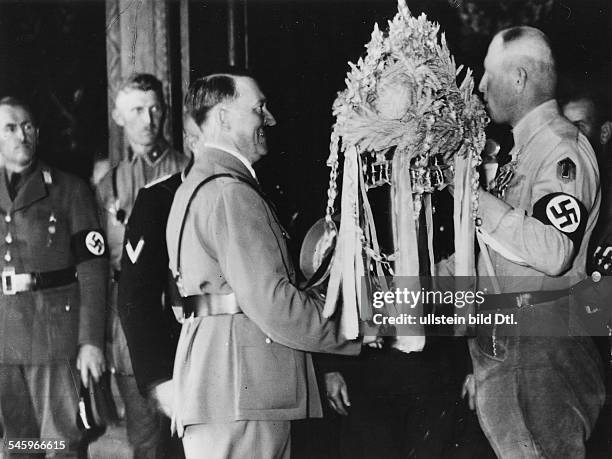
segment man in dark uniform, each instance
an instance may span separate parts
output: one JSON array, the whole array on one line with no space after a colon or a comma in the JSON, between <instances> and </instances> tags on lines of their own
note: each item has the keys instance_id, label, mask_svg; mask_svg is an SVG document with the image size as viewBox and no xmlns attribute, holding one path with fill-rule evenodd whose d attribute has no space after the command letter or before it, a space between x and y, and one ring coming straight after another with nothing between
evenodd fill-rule
<instances>
[{"instance_id":1,"label":"man in dark uniform","mask_svg":"<svg viewBox=\"0 0 612 459\"><path fill-rule=\"evenodd\" d=\"M0 172L0 211L2 220L0 246L2 273L2 291L0 295L0 418L3 422L5 440L19 438L64 440L66 449L62 451L46 451L68 457L77 457L82 438L76 422L79 379L86 385L90 374L96 381L105 367L102 353L108 265L106 246L96 215L94 197L86 184L77 178L53 169L35 158L39 134L30 110L25 104L13 98L5 98L0 101L0 152L3 162Z\"/></svg>"},{"instance_id":2,"label":"man in dark uniform","mask_svg":"<svg viewBox=\"0 0 612 459\"><path fill-rule=\"evenodd\" d=\"M125 334L135 377L141 395L155 400L159 409L171 417L172 376L175 354L181 327L172 309L177 306L178 293L168 268L168 256L165 234L168 215L176 191L188 169L183 172L165 177L142 188L139 192L126 228L121 267L122 278L119 284L118 311ZM192 119L186 117L184 122L186 139L189 146L200 133ZM179 440L170 445L171 450L164 453L162 457L181 457L182 446Z\"/></svg>"},{"instance_id":3,"label":"man in dark uniform","mask_svg":"<svg viewBox=\"0 0 612 459\"><path fill-rule=\"evenodd\" d=\"M109 242L110 261L113 277L109 295L109 364L113 367L120 392L126 407L128 437L137 458L159 456L169 438L162 416L148 399L141 396L137 387L124 334L116 310L117 306L118 282L120 278L125 226L131 213L138 191L147 184L182 170L187 162L186 156L170 147L162 135L165 112L164 99L161 82L151 74L134 74L123 83L116 97L113 118L118 125L122 126L128 142L128 148L123 160L106 174L97 185L98 199L104 214L104 222ZM137 250L137 242L132 249Z\"/></svg>"}]
</instances>

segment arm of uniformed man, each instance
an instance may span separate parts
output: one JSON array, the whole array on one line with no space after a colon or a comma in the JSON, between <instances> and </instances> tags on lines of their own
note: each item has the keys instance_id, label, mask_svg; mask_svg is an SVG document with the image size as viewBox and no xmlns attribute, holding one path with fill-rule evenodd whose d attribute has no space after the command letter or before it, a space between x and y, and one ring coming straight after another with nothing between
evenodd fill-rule
<instances>
[{"instance_id":1,"label":"arm of uniformed man","mask_svg":"<svg viewBox=\"0 0 612 459\"><path fill-rule=\"evenodd\" d=\"M347 341L339 334L336 321L322 317L323 299L313 292L300 291L292 282L294 277L285 242L279 231L275 232L272 228L279 228L271 209L253 188L240 182L229 182L224 184L213 206L213 215L200 215L198 223L207 229L201 233L211 235L210 247L218 247L217 259L227 281L233 290L243 312L266 334L275 341L288 347L304 351L349 354L359 354L361 342Z\"/></svg>"},{"instance_id":2,"label":"arm of uniformed man","mask_svg":"<svg viewBox=\"0 0 612 459\"><path fill-rule=\"evenodd\" d=\"M71 246L76 265L77 276L79 285L80 301L77 367L80 371L83 384L87 386L89 373L97 382L105 368L103 349L107 283L108 279L108 260L106 244L96 213L96 207L92 192L84 183L79 182L78 186L73 191L70 221L71 241Z\"/></svg>"},{"instance_id":3,"label":"arm of uniformed man","mask_svg":"<svg viewBox=\"0 0 612 459\"><path fill-rule=\"evenodd\" d=\"M479 200L479 206L482 223L481 229L486 237L490 237L510 254L518 260L519 264L524 264L551 276L560 275L569 268L581 244L589 215L597 201L598 177L596 171L589 163L588 155L577 150L570 142L565 141L560 143L542 166L542 170L538 174L539 179L534 183L532 192L533 212L529 216L522 208L514 208L504 201L481 189ZM576 168L564 179L560 167Z\"/></svg>"}]
</instances>

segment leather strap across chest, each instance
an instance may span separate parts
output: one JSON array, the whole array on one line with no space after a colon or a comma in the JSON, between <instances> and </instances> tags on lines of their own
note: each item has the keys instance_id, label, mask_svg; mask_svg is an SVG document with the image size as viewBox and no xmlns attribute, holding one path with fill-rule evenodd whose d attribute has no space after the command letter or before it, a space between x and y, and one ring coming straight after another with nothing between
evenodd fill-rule
<instances>
[{"instance_id":1,"label":"leather strap across chest","mask_svg":"<svg viewBox=\"0 0 612 459\"><path fill-rule=\"evenodd\" d=\"M229 173L221 173L217 174L214 174L201 181L196 187L189 198L184 212L179 231L178 238L177 249L176 268L177 276L175 280L179 283L181 275L181 257L182 239L186 222L186 219L193 201L199 191L203 186L212 181L221 178L232 178L245 184L257 192L262 199L269 205L271 205L261 190L244 177Z\"/></svg>"}]
</instances>

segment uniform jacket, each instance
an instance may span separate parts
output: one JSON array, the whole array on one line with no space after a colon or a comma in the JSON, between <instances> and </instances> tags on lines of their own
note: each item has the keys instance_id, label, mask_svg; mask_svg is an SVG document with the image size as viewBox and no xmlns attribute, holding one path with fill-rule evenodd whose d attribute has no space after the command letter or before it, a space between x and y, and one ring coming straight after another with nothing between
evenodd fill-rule
<instances>
[{"instance_id":1,"label":"uniform jacket","mask_svg":"<svg viewBox=\"0 0 612 459\"><path fill-rule=\"evenodd\" d=\"M86 184L76 177L51 168L39 161L12 202L8 194L5 168L0 168L0 251L2 270L13 267L16 273L39 273L77 267L78 282L63 286L11 295L0 294L0 364L42 364L55 360L76 358L78 345L87 343L103 348L103 342L108 264L105 247L97 217L93 194Z\"/></svg>"},{"instance_id":2,"label":"uniform jacket","mask_svg":"<svg viewBox=\"0 0 612 459\"><path fill-rule=\"evenodd\" d=\"M140 391L144 396L155 385L172 378L174 360L180 327L172 311L172 299L177 299L176 285L172 279L168 267L168 259L165 233L168 216L175 193L182 180L180 173L152 185L142 188L139 192L126 228L124 248L121 265L121 278L119 284L118 310L125 333L136 380Z\"/></svg>"},{"instance_id":3,"label":"uniform jacket","mask_svg":"<svg viewBox=\"0 0 612 459\"><path fill-rule=\"evenodd\" d=\"M97 185L98 200L105 230L107 234L110 257L110 264L116 279L121 267L125 227L130 215L139 190L147 184L167 175L176 173L182 170L188 161L186 156L168 146L165 141L160 141L159 145L147 155L130 155L109 171ZM109 305L108 336L111 343L107 353L111 364L120 374L133 374L125 337L117 313L117 283L113 282L110 286L109 293Z\"/></svg>"},{"instance_id":4,"label":"uniform jacket","mask_svg":"<svg viewBox=\"0 0 612 459\"><path fill-rule=\"evenodd\" d=\"M168 220L167 237L171 270L176 274L178 234L188 201L197 185L212 174L227 173L238 175L251 184L231 178L216 179L203 186L196 194L186 218L181 250L182 294L186 296L198 294L234 294L243 313L219 315L189 319L183 325L177 351L174 378L177 395L176 425L180 434L184 425L194 423L227 422L238 420L290 420L322 415L310 352L330 352L342 354L357 354L361 345L356 342L346 342L338 335L335 323L322 317L322 300L314 294L298 290L295 286L295 270L290 259L284 232L274 212L258 191L258 184L239 160L225 151L209 148L203 151L177 192Z\"/></svg>"},{"instance_id":5,"label":"uniform jacket","mask_svg":"<svg viewBox=\"0 0 612 459\"><path fill-rule=\"evenodd\" d=\"M512 152L517 161L516 172L501 200L484 191L480 195L480 209L483 229L502 247L489 251L503 292L544 291L569 288L585 277L587 249L592 232L597 220L600 202L599 177L595 155L587 139L567 120L561 116L555 100L551 100L531 111L513 129L515 146ZM494 380L506 374L502 368L509 364L518 369L507 376L517 378L518 404L526 403L543 389L537 385L558 381L546 389L555 392L560 405L566 405L577 411L582 420L585 438L589 436L605 398L600 359L592 340L586 335L585 324L576 314L577 310L570 306L568 296L522 308L514 308L516 327L505 333L503 327L494 343L488 336L487 325L478 327L476 340L470 342L476 377L477 390L484 379ZM546 431L555 420L544 417L530 420L526 423L535 436ZM479 260L479 275L486 276L482 256ZM547 373L545 380L536 375L544 368ZM531 422L544 424L544 430L531 426ZM486 288L487 277L481 279ZM549 406L545 401L541 406Z\"/></svg>"},{"instance_id":6,"label":"uniform jacket","mask_svg":"<svg viewBox=\"0 0 612 459\"><path fill-rule=\"evenodd\" d=\"M599 177L595 155L586 138L567 120L561 116L556 101L552 100L541 105L528 114L513 131L515 146L512 152L517 158L516 172L507 189L503 200L483 191L480 195L480 212L482 219L482 229L507 250L502 254L495 250L489 250L495 271L504 292L563 289L585 277L587 246L598 216L600 200ZM487 272L481 256L479 264L479 274L484 277ZM577 212L573 201L578 201L581 212Z\"/></svg>"}]
</instances>

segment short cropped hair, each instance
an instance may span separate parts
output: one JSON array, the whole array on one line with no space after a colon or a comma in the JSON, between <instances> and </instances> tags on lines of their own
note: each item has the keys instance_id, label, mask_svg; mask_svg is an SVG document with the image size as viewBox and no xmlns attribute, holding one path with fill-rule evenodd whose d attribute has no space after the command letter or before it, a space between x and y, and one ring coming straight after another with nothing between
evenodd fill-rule
<instances>
[{"instance_id":1,"label":"short cropped hair","mask_svg":"<svg viewBox=\"0 0 612 459\"><path fill-rule=\"evenodd\" d=\"M160 103L165 107L165 102L163 90L163 86L160 80L155 77L154 75L146 73L134 73L124 80L118 89L115 101L116 102L122 92L127 92L131 90L149 91L153 91L156 95Z\"/></svg>"},{"instance_id":2,"label":"short cropped hair","mask_svg":"<svg viewBox=\"0 0 612 459\"><path fill-rule=\"evenodd\" d=\"M515 45L520 47L520 53L517 49L517 55L527 59L530 63L531 71L535 76L534 80L535 86L539 92L543 95L549 96L554 95L557 79L556 63L554 57L550 40L542 31L536 28L528 26L515 26L499 32L504 48L509 49Z\"/></svg>"},{"instance_id":3,"label":"short cropped hair","mask_svg":"<svg viewBox=\"0 0 612 459\"><path fill-rule=\"evenodd\" d=\"M36 120L33 112L30 105L22 99L16 97L10 96L6 96L0 99L0 106L19 107L28 112L34 123L36 125Z\"/></svg>"},{"instance_id":4,"label":"short cropped hair","mask_svg":"<svg viewBox=\"0 0 612 459\"><path fill-rule=\"evenodd\" d=\"M238 69L232 69L227 72L211 74L196 80L191 84L184 100L184 114L191 117L196 123L199 126L206 121L208 114L212 108L221 103L235 100L239 95L236 84L236 77L246 77L253 78L252 74L246 70Z\"/></svg>"}]
</instances>

